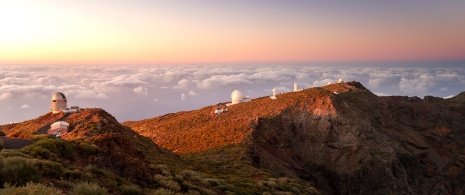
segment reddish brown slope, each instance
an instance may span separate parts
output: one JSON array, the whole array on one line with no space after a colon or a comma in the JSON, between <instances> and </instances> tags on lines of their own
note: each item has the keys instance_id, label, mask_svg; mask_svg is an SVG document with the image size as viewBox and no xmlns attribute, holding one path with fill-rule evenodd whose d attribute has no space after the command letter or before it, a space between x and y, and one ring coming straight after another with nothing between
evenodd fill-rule
<instances>
[{"instance_id":1,"label":"reddish brown slope","mask_svg":"<svg viewBox=\"0 0 465 195\"><path fill-rule=\"evenodd\" d=\"M230 106L228 111L220 115L212 115L212 106L195 111L178 113L141 121L124 123L143 135L151 137L153 141L161 146L182 154L208 150L241 142L249 149L244 158L249 158L251 163L258 167L262 167L287 176L298 176L314 182L329 193L355 194L430 193L464 193L464 188L459 181L465 179L465 152L464 144L465 130L461 124L464 119L465 102L463 94L447 100L439 98L427 97L423 100L419 98L401 97L378 97L356 82L350 82L309 89L298 92L279 95L277 100L272 100L266 97L253 100L251 102Z\"/></svg>"},{"instance_id":2,"label":"reddish brown slope","mask_svg":"<svg viewBox=\"0 0 465 195\"><path fill-rule=\"evenodd\" d=\"M35 119L24 121L24 122L9 124L4 125L0 125L0 131L4 131L8 136L17 137L26 136L35 132L39 129L59 119L64 116L64 113L53 114L49 112Z\"/></svg>"},{"instance_id":3,"label":"reddish brown slope","mask_svg":"<svg viewBox=\"0 0 465 195\"><path fill-rule=\"evenodd\" d=\"M313 88L297 93L288 93L279 95L277 100L273 100L267 97L263 98L255 99L250 102L229 106L228 111L218 115L212 113L215 106L203 108L195 111L174 113L150 119L140 121L126 122L122 125L127 125L142 135L152 138L154 142L160 146L181 154L202 151L223 146L240 143L250 136L259 117L269 117L276 116L285 109L292 107L312 113L316 115L322 115L335 114L336 111L332 104L332 99L337 98L335 94L322 88ZM340 90L359 90L349 83L342 86Z\"/></svg>"}]
</instances>

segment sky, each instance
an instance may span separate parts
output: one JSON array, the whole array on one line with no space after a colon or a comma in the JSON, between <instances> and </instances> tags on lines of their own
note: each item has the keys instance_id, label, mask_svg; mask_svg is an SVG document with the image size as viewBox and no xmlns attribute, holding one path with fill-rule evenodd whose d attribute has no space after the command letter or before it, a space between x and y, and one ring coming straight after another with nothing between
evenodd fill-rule
<instances>
[{"instance_id":1,"label":"sky","mask_svg":"<svg viewBox=\"0 0 465 195\"><path fill-rule=\"evenodd\" d=\"M401 0L381 1L315 1L303 0L287 1L269 0L247 1L243 0L231 1L203 0L196 1L118 0L81 1L61 0L0 0L0 64L13 65L48 65L52 64L67 65L133 64L137 65L158 64L278 64L315 62L402 61L456 60L465 59L465 11L465 1L451 1L421 0L405 1Z\"/></svg>"},{"instance_id":2,"label":"sky","mask_svg":"<svg viewBox=\"0 0 465 195\"><path fill-rule=\"evenodd\" d=\"M35 118L49 112L51 95L58 90L68 97L69 106L79 106L85 108L102 107L116 117L120 122L150 118L172 112L192 110L229 101L231 92L237 88L253 98L269 96L273 87L279 92L291 91L295 82L302 88L317 87L342 79L348 81L357 80L378 96L394 95L451 97L465 90L465 1L446 0L442 1L431 0L347 1L277 0L235 1L201 0L196 1L118 0L79 1L63 0L0 0L0 124L22 121Z\"/></svg>"}]
</instances>

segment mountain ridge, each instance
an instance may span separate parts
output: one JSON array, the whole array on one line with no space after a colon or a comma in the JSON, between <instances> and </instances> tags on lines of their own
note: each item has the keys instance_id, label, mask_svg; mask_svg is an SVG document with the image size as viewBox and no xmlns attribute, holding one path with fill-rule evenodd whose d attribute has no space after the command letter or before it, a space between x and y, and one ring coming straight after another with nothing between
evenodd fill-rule
<instances>
[{"instance_id":1,"label":"mountain ridge","mask_svg":"<svg viewBox=\"0 0 465 195\"><path fill-rule=\"evenodd\" d=\"M247 151L240 157L246 159L254 166L269 170L278 175L301 178L311 182L327 193L351 194L368 193L411 193L416 194L431 193L463 193L465 189L457 182L457 178L464 178L465 153L464 144L465 130L460 123L465 119L465 93L446 99L429 96L424 98L399 96L378 97L358 82L349 82L282 94L275 100L265 97L228 107L228 111L218 115L212 113L214 108L208 107L193 111L178 113L137 121L122 123L143 135L151 138L155 143L176 153L192 156L196 153L235 144L241 144Z\"/></svg>"}]
</instances>

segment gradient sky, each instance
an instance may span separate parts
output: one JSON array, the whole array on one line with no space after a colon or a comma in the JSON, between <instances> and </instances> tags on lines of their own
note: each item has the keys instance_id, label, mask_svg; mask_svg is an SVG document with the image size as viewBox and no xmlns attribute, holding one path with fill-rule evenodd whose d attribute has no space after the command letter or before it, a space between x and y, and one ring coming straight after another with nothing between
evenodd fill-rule
<instances>
[{"instance_id":1,"label":"gradient sky","mask_svg":"<svg viewBox=\"0 0 465 195\"><path fill-rule=\"evenodd\" d=\"M135 0L129 1L117 0L79 1L57 0L0 0L0 64L8 65L25 64L177 64L256 63L280 63L334 61L399 61L422 60L450 60L465 59L465 1L412 0L370 1L280 1L276 0L248 1L223 1L213 0L183 1L171 0L167 1Z\"/></svg>"}]
</instances>

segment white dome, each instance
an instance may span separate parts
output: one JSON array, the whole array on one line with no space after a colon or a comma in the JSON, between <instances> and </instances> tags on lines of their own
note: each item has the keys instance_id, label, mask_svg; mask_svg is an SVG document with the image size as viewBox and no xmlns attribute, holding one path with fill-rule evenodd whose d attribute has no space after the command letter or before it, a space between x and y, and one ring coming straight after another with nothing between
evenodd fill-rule
<instances>
[{"instance_id":1,"label":"white dome","mask_svg":"<svg viewBox=\"0 0 465 195\"><path fill-rule=\"evenodd\" d=\"M231 99L234 100L243 100L244 96L242 92L239 90L234 90L231 95Z\"/></svg>"},{"instance_id":2,"label":"white dome","mask_svg":"<svg viewBox=\"0 0 465 195\"><path fill-rule=\"evenodd\" d=\"M243 101L244 97L243 93L239 90L234 90L231 95L232 103L233 104L241 103Z\"/></svg>"},{"instance_id":3,"label":"white dome","mask_svg":"<svg viewBox=\"0 0 465 195\"><path fill-rule=\"evenodd\" d=\"M64 94L60 92L57 92L53 94L52 99L53 100L66 100L66 98Z\"/></svg>"}]
</instances>

